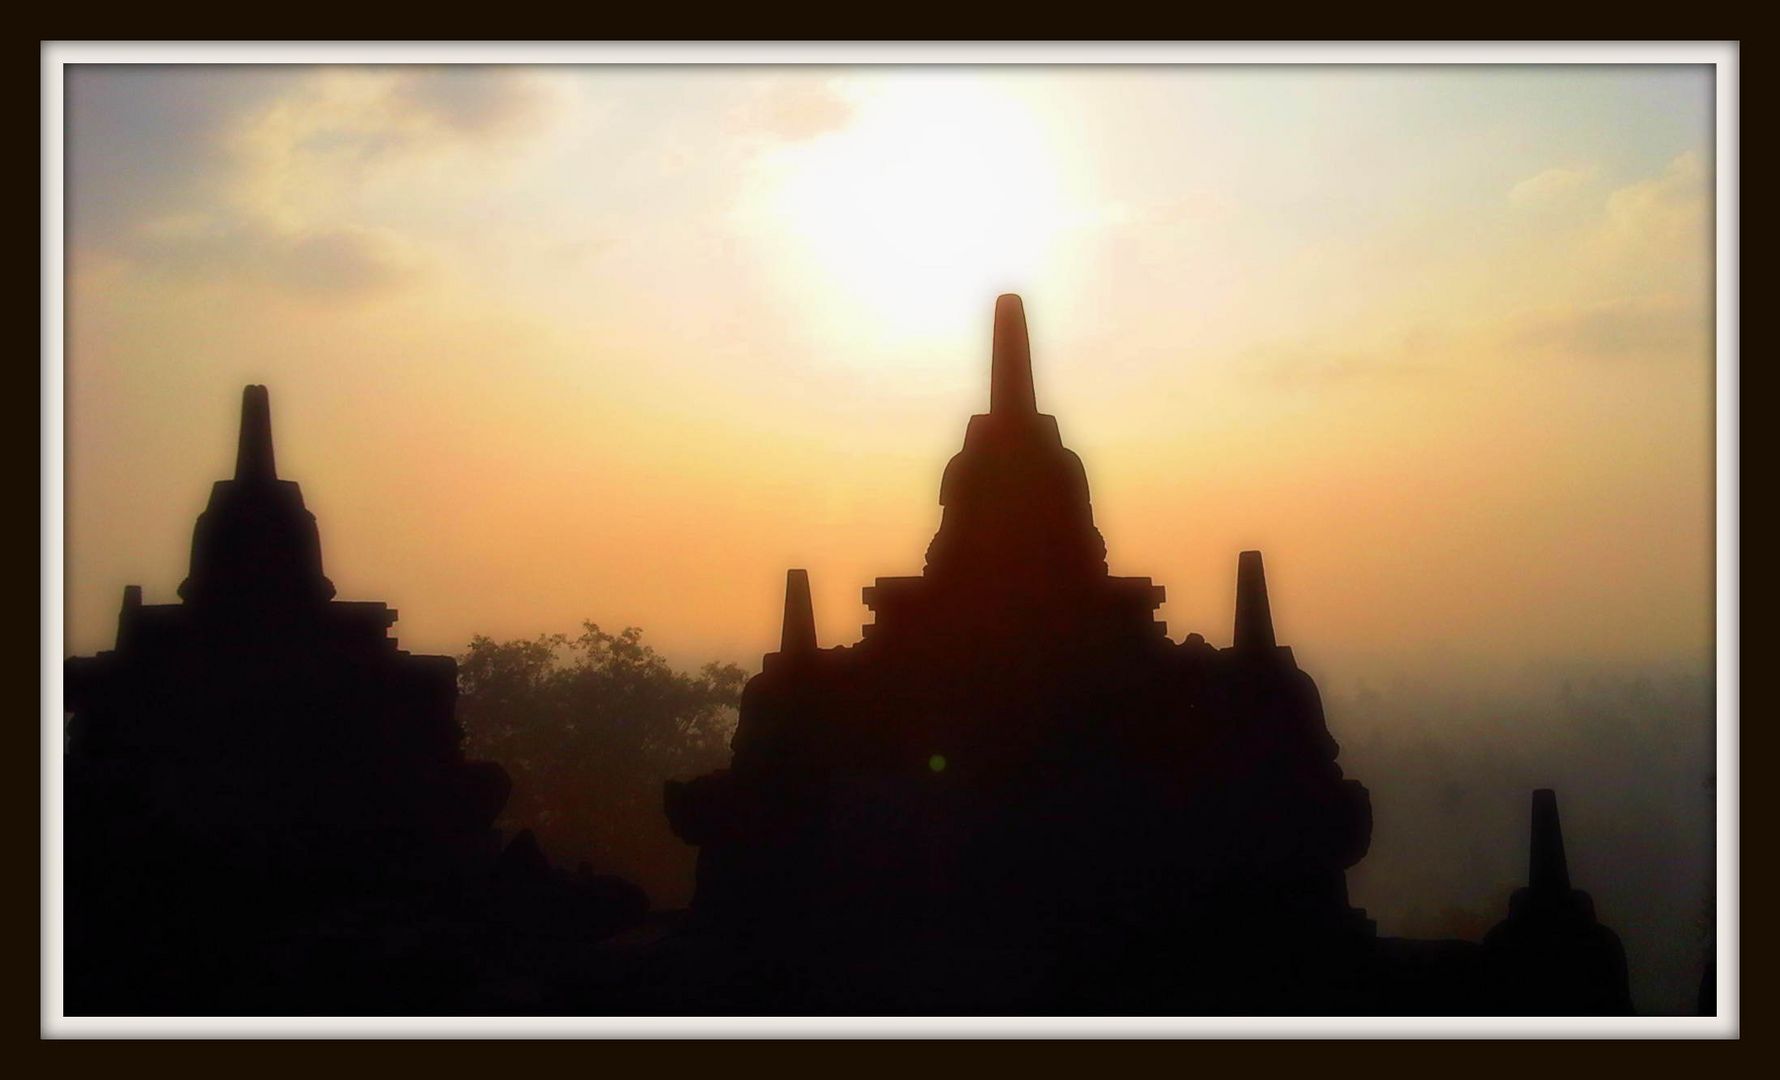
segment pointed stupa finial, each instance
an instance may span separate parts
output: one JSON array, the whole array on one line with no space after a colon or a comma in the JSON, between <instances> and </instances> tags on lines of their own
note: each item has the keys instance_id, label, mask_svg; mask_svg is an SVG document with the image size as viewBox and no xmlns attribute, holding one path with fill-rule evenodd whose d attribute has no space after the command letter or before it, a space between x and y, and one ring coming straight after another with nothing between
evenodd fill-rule
<instances>
[{"instance_id":1,"label":"pointed stupa finial","mask_svg":"<svg viewBox=\"0 0 1780 1080\"><path fill-rule=\"evenodd\" d=\"M1551 789L1537 789L1532 794L1531 837L1529 864L1529 887L1536 892L1569 892L1571 888L1555 791Z\"/></svg>"},{"instance_id":2,"label":"pointed stupa finial","mask_svg":"<svg viewBox=\"0 0 1780 1080\"><path fill-rule=\"evenodd\" d=\"M142 605L142 587L138 585L128 585L124 588L122 604L119 611L116 636L117 647L124 648L133 636L134 627L139 616Z\"/></svg>"},{"instance_id":3,"label":"pointed stupa finial","mask_svg":"<svg viewBox=\"0 0 1780 1080\"><path fill-rule=\"evenodd\" d=\"M1033 415L1037 412L1028 333L1022 300L1018 294L1001 294L996 301L993 337L990 413L996 415Z\"/></svg>"},{"instance_id":4,"label":"pointed stupa finial","mask_svg":"<svg viewBox=\"0 0 1780 1080\"><path fill-rule=\"evenodd\" d=\"M805 569L789 569L787 574L784 613L780 651L786 654L815 652L818 646L808 575Z\"/></svg>"},{"instance_id":5,"label":"pointed stupa finial","mask_svg":"<svg viewBox=\"0 0 1780 1080\"><path fill-rule=\"evenodd\" d=\"M1257 550L1241 551L1239 559L1234 635L1234 645L1240 651L1249 652L1271 651L1276 645L1261 552Z\"/></svg>"},{"instance_id":6,"label":"pointed stupa finial","mask_svg":"<svg viewBox=\"0 0 1780 1080\"><path fill-rule=\"evenodd\" d=\"M235 475L236 481L276 479L268 391L264 385L247 385L243 392L237 460Z\"/></svg>"}]
</instances>

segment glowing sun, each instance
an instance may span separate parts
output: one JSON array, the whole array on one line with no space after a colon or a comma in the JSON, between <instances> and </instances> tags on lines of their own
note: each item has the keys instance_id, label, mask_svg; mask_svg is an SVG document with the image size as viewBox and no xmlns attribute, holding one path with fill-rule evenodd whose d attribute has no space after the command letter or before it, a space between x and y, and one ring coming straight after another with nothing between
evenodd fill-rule
<instances>
[{"instance_id":1,"label":"glowing sun","mask_svg":"<svg viewBox=\"0 0 1780 1080\"><path fill-rule=\"evenodd\" d=\"M985 304L999 292L1025 289L1055 255L1056 242L1069 224L1070 211L1060 170L1062 159L1040 113L1031 103L960 73L938 73L885 86L854 88L852 121L833 133L775 152L767 161L761 223L778 231L801 289L822 288L830 300L864 306L892 335L939 336L980 323Z\"/></svg>"}]
</instances>

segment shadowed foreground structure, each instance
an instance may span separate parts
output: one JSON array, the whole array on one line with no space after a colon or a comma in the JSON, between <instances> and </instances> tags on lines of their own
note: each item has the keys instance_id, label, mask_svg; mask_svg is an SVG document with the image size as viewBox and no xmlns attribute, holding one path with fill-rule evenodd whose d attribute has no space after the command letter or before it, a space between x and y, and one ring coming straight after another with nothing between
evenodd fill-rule
<instances>
[{"instance_id":1,"label":"shadowed foreground structure","mask_svg":"<svg viewBox=\"0 0 1780 1080\"><path fill-rule=\"evenodd\" d=\"M139 586L126 588L115 651L67 661L67 843L68 1004L71 1012L333 1012L460 1008L499 965L507 908L524 900L523 922L568 920L575 935L588 935L639 916L646 901L628 885L587 875L559 881L524 834L504 852L493 822L508 795L508 777L497 764L463 760L454 660L401 652L387 632L397 613L381 603L338 602L322 568L319 532L296 483L276 478L267 390L251 385L244 393L236 476L217 483L194 531L190 569L177 604L145 605Z\"/></svg>"},{"instance_id":2,"label":"shadowed foreground structure","mask_svg":"<svg viewBox=\"0 0 1780 1080\"><path fill-rule=\"evenodd\" d=\"M322 572L318 533L294 483L276 479L265 390L247 388L237 478L219 483L197 528L181 605L146 606L127 589L116 651L68 661L68 1011L76 1013L685 1013L1598 1014L1630 1011L1623 950L1568 880L1554 794L1535 794L1530 882L1486 942L1385 940L1347 898L1346 872L1365 856L1373 827L1367 789L1342 774L1315 683L1276 640L1261 553L1239 553L1232 644L1220 649L1195 632L1177 644L1154 617L1164 591L1148 579L1109 575L1082 464L1038 405L1019 298L1004 295L996 308L989 412L974 417L941 482L942 519L920 576L879 578L863 595L876 618L857 645L821 648L804 570L788 573L781 645L745 689L729 768L667 787L664 808L675 833L700 849L694 909L644 920L642 895L614 878L555 872L528 833L502 848L491 825L507 793L500 768L462 759L452 661L397 651L384 605L339 603Z\"/></svg>"},{"instance_id":3,"label":"shadowed foreground structure","mask_svg":"<svg viewBox=\"0 0 1780 1080\"><path fill-rule=\"evenodd\" d=\"M1342 774L1314 682L1275 639L1261 553L1239 555L1232 646L1217 649L1196 632L1176 644L1153 617L1164 591L1148 579L1109 576L1081 461L1062 444L1055 418L1038 412L1023 307L1011 294L996 304L989 412L974 417L940 484L943 515L921 576L881 578L863 593L876 618L857 645L820 649L804 570L789 572L782 646L745 690L730 768L667 789L666 808L677 833L700 848L696 925L709 934L770 949L800 968L784 1006L886 1011L1261 1013L1463 1013L1520 1011L1522 979L1544 987L1537 1011L1628 1011L1623 956L1589 909L1536 880L1489 946L1378 940L1373 923L1348 903L1345 872L1367 853L1372 826L1367 790ZM1560 988L1543 977L1555 964L1574 976ZM1556 834L1553 808L1535 836Z\"/></svg>"}]
</instances>

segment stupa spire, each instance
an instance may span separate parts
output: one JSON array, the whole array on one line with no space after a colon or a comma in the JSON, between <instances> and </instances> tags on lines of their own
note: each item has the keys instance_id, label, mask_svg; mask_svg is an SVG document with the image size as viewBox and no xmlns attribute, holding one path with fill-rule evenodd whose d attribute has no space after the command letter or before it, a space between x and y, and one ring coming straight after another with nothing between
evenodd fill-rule
<instances>
[{"instance_id":1,"label":"stupa spire","mask_svg":"<svg viewBox=\"0 0 1780 1080\"><path fill-rule=\"evenodd\" d=\"M247 385L243 392L235 480L276 480L268 391L264 385Z\"/></svg>"},{"instance_id":2,"label":"stupa spire","mask_svg":"<svg viewBox=\"0 0 1780 1080\"><path fill-rule=\"evenodd\" d=\"M991 415L1035 415L1037 411L1027 327L1021 298L1015 293L999 295L996 303L993 339L990 411Z\"/></svg>"},{"instance_id":3,"label":"stupa spire","mask_svg":"<svg viewBox=\"0 0 1780 1080\"><path fill-rule=\"evenodd\" d=\"M1529 865L1529 888L1537 893L1568 893L1571 888L1555 790L1539 789L1533 792Z\"/></svg>"},{"instance_id":4,"label":"stupa spire","mask_svg":"<svg viewBox=\"0 0 1780 1080\"><path fill-rule=\"evenodd\" d=\"M1276 645L1261 552L1257 550L1240 552L1239 560L1234 633L1234 645L1241 652L1260 652L1272 650Z\"/></svg>"},{"instance_id":5,"label":"stupa spire","mask_svg":"<svg viewBox=\"0 0 1780 1080\"><path fill-rule=\"evenodd\" d=\"M319 535L313 514L306 510L298 484L278 481L274 463L268 391L263 385L248 385L243 392L235 478L214 483L209 503L194 527L189 576L177 591L183 600L234 608L247 604L326 602L334 595L333 586L323 574Z\"/></svg>"},{"instance_id":6,"label":"stupa spire","mask_svg":"<svg viewBox=\"0 0 1780 1080\"><path fill-rule=\"evenodd\" d=\"M784 614L780 652L786 654L815 652L818 646L808 575L805 569L790 569L787 573Z\"/></svg>"}]
</instances>

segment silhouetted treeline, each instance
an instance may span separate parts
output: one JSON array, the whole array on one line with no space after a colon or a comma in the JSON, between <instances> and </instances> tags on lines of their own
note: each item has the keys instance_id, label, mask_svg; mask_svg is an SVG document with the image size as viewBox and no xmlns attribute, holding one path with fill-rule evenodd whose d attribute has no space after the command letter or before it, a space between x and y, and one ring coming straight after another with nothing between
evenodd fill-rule
<instances>
[{"instance_id":1,"label":"silhouetted treeline","mask_svg":"<svg viewBox=\"0 0 1780 1080\"><path fill-rule=\"evenodd\" d=\"M600 872L617 874L641 884L657 906L681 907L690 895L695 852L672 835L660 806L663 781L700 774L727 763L737 703L748 672L733 664L706 663L696 674L676 671L632 626L614 635L587 621L576 638L560 634L500 642L478 634L459 658L459 716L466 733L466 750L475 758L499 761L510 773L514 788L500 823L509 830L532 828L548 852L571 864L587 860Z\"/></svg>"}]
</instances>

